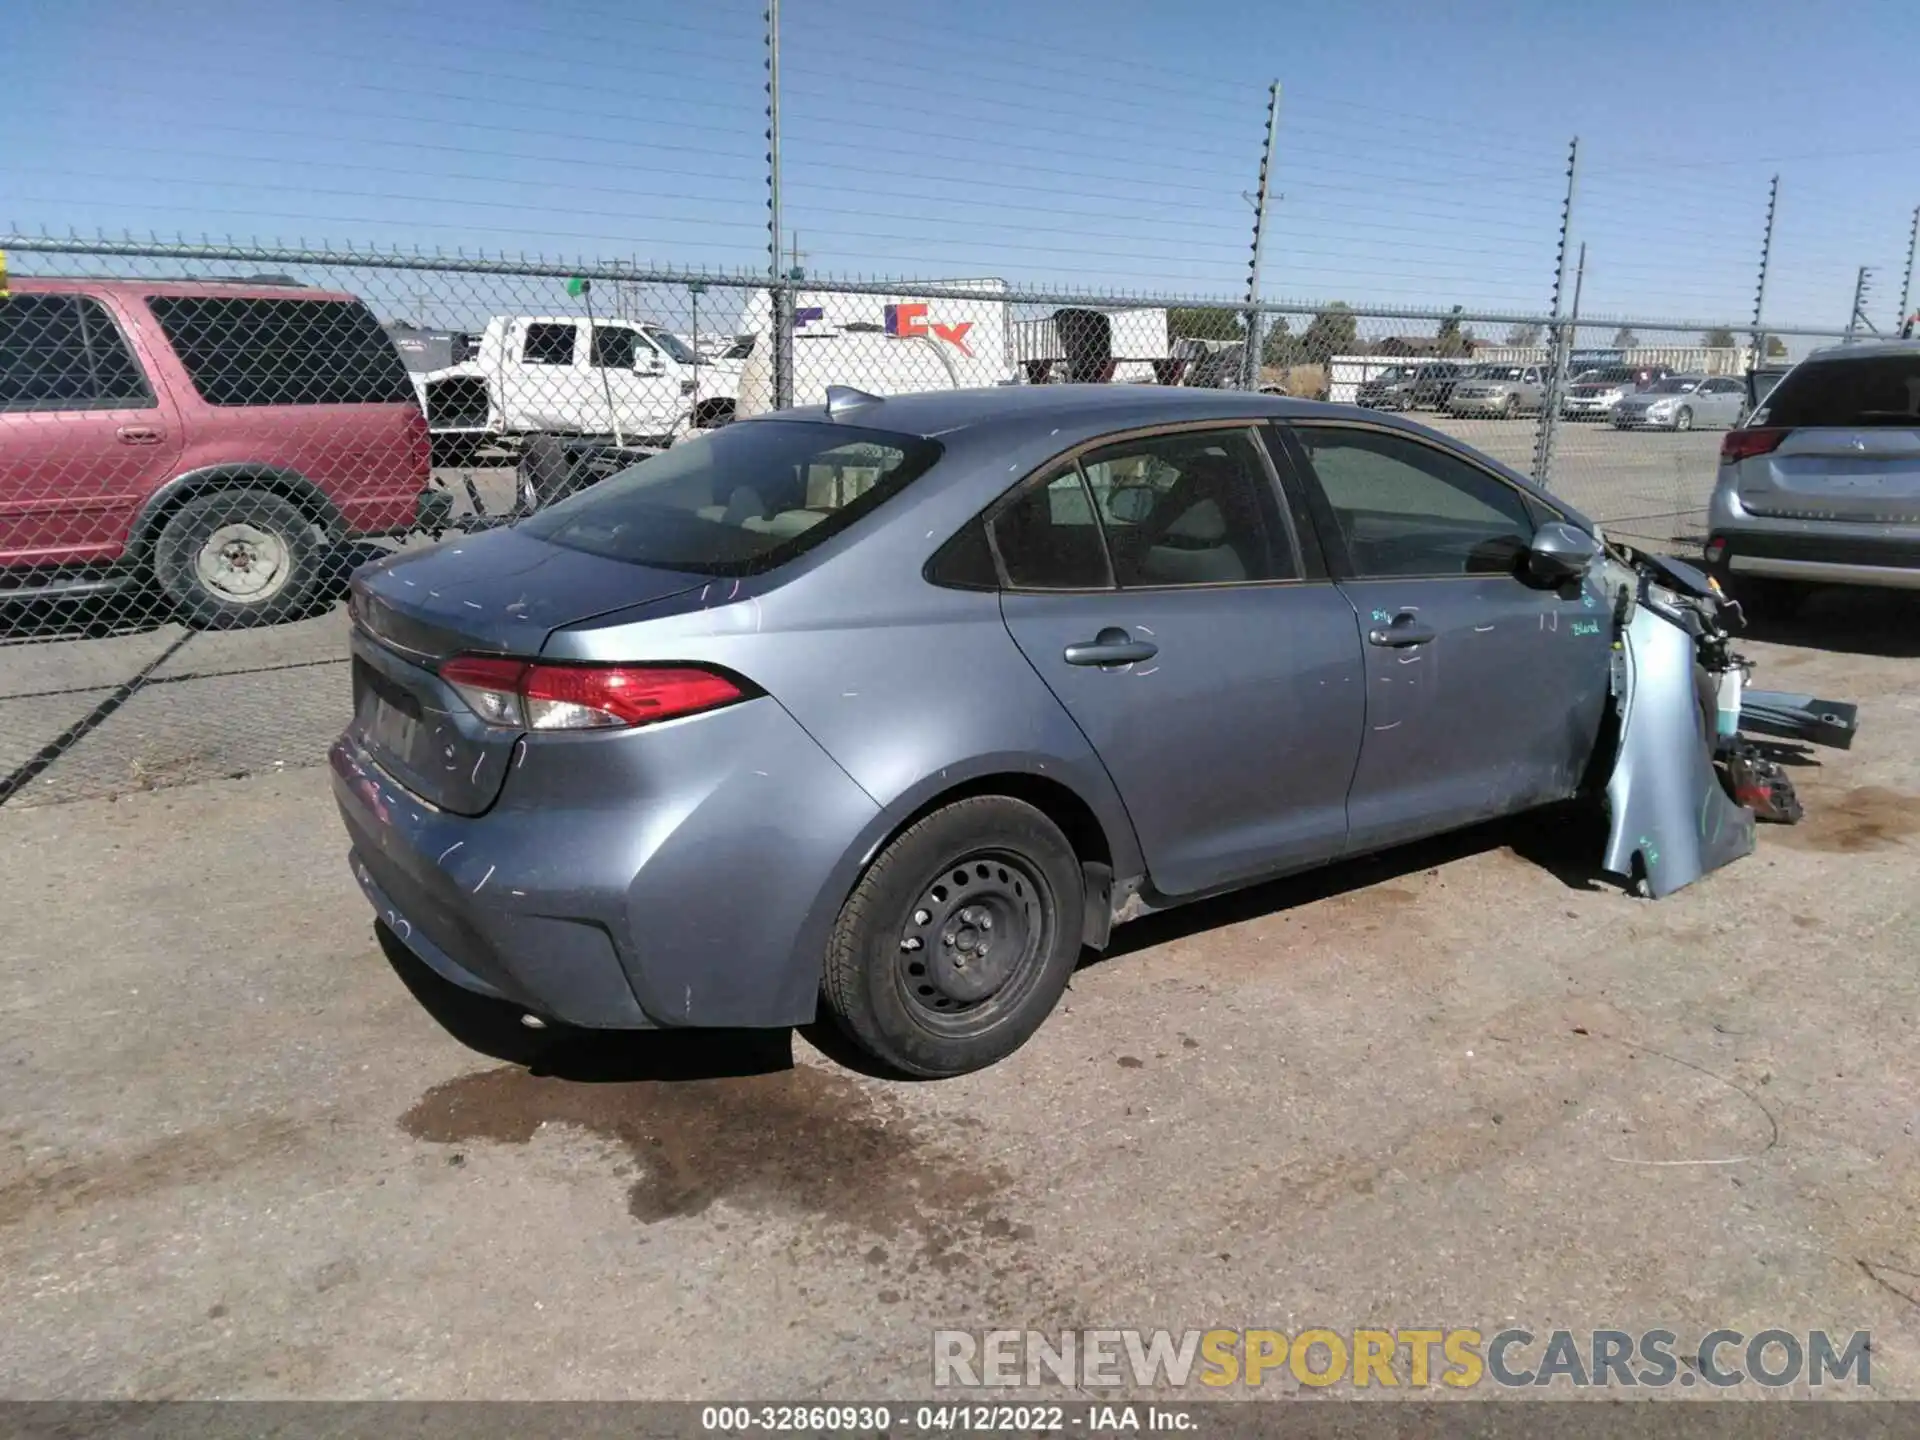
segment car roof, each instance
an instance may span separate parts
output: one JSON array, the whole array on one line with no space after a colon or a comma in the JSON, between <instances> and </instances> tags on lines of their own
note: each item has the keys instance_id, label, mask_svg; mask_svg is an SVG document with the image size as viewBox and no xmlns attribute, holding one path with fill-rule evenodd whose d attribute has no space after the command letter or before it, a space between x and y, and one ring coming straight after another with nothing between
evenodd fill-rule
<instances>
[{"instance_id":1,"label":"car roof","mask_svg":"<svg viewBox=\"0 0 1920 1440\"><path fill-rule=\"evenodd\" d=\"M1880 339L1824 347L1810 352L1804 359L1815 360L1863 359L1890 356L1920 356L1920 340Z\"/></svg>"},{"instance_id":2,"label":"car roof","mask_svg":"<svg viewBox=\"0 0 1920 1440\"><path fill-rule=\"evenodd\" d=\"M1086 427L1107 430L1211 418L1289 418L1348 413L1348 408L1254 392L1139 384L1015 385L906 394L882 398L843 416L846 424L926 437L1012 422L1028 422L1044 417L1066 428ZM778 419L823 421L831 419L824 405L761 414L744 423Z\"/></svg>"},{"instance_id":3,"label":"car roof","mask_svg":"<svg viewBox=\"0 0 1920 1440\"><path fill-rule=\"evenodd\" d=\"M327 302L356 301L360 298L344 291L321 289L294 282L268 278L148 279L118 277L54 276L14 276L10 283L13 293L29 293L110 295L132 299L155 296L314 300Z\"/></svg>"}]
</instances>

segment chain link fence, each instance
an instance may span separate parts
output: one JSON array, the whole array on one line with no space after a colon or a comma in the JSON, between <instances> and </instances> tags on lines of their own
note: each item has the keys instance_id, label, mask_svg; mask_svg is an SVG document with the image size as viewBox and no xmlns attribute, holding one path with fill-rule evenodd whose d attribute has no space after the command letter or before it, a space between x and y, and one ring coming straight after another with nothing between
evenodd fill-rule
<instances>
[{"instance_id":1,"label":"chain link fence","mask_svg":"<svg viewBox=\"0 0 1920 1440\"><path fill-rule=\"evenodd\" d=\"M885 394L1003 384L1100 383L1239 388L1401 412L1538 479L1616 533L1681 552L1698 546L1721 430L1741 419L1755 349L1733 326L1620 321L1556 324L1551 315L1285 303L1252 308L1212 299L1025 288L997 279L766 282L750 275L433 256L37 239L4 241L10 271L0 307L0 803L46 803L316 763L348 716L345 584L354 567L392 548L443 543L517 518L703 430L771 409L822 403L830 384ZM1822 342L1819 332L1795 332L1795 350Z\"/></svg>"}]
</instances>

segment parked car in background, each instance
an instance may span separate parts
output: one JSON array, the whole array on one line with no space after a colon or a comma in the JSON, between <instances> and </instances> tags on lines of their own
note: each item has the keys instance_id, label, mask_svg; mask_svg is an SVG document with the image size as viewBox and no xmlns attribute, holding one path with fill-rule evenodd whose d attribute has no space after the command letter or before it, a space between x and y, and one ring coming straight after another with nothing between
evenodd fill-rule
<instances>
[{"instance_id":1,"label":"parked car in background","mask_svg":"<svg viewBox=\"0 0 1920 1440\"><path fill-rule=\"evenodd\" d=\"M1672 373L1668 367L1619 365L1593 368L1579 373L1569 381L1561 405L1562 418L1599 420L1610 419L1616 406L1623 400Z\"/></svg>"},{"instance_id":2,"label":"parked car in background","mask_svg":"<svg viewBox=\"0 0 1920 1440\"><path fill-rule=\"evenodd\" d=\"M1415 376L1412 393L1412 408L1445 409L1452 392L1466 366L1461 361L1441 360L1422 363Z\"/></svg>"},{"instance_id":3,"label":"parked car in background","mask_svg":"<svg viewBox=\"0 0 1920 1440\"><path fill-rule=\"evenodd\" d=\"M1540 366L1484 363L1473 365L1462 371L1447 400L1446 410L1457 416L1489 415L1502 418L1512 418L1524 413L1536 413L1544 406L1545 392L1544 374Z\"/></svg>"},{"instance_id":4,"label":"parked car in background","mask_svg":"<svg viewBox=\"0 0 1920 1440\"><path fill-rule=\"evenodd\" d=\"M407 531L447 502L431 490L426 427L399 353L372 313L355 296L285 283L16 278L0 304L0 600L96 594L151 579L190 624L248 626L296 614L314 592L330 542Z\"/></svg>"},{"instance_id":5,"label":"parked car in background","mask_svg":"<svg viewBox=\"0 0 1920 1440\"><path fill-rule=\"evenodd\" d=\"M1359 384L1355 394L1355 403L1362 408L1396 410L1412 409L1419 376L1419 367L1411 365L1391 366Z\"/></svg>"},{"instance_id":6,"label":"parked car in background","mask_svg":"<svg viewBox=\"0 0 1920 1440\"><path fill-rule=\"evenodd\" d=\"M1611 421L1617 429L1656 428L1685 432L1696 428L1730 428L1739 424L1745 405L1746 383L1734 376L1670 375L1621 400L1614 408Z\"/></svg>"},{"instance_id":7,"label":"parked car in background","mask_svg":"<svg viewBox=\"0 0 1920 1440\"><path fill-rule=\"evenodd\" d=\"M410 374L424 374L466 362L477 352L477 338L469 332L431 329L400 321L387 323L385 327Z\"/></svg>"},{"instance_id":8,"label":"parked car in background","mask_svg":"<svg viewBox=\"0 0 1920 1440\"><path fill-rule=\"evenodd\" d=\"M1757 612L1783 614L1796 609L1813 585L1848 585L1920 589L1920 342L1884 340L1816 350L1782 377L1743 427L1724 436L1709 514L1708 564L1724 575L1734 596Z\"/></svg>"},{"instance_id":9,"label":"parked car in background","mask_svg":"<svg viewBox=\"0 0 1920 1440\"><path fill-rule=\"evenodd\" d=\"M836 389L824 407L769 413L698 435L508 529L364 567L352 581L354 718L330 756L354 872L386 934L445 978L551 1023L603 1028L802 1025L821 1012L894 1071L942 1077L988 1065L1024 1043L1058 1001L1084 947L1105 948L1113 924L1153 909L1574 795L1588 771L1610 702L1612 636L1592 525L1510 469L1425 427L1350 407L1183 386L1047 385L875 397ZM921 684L932 654L966 684Z\"/></svg>"},{"instance_id":10,"label":"parked car in background","mask_svg":"<svg viewBox=\"0 0 1920 1440\"><path fill-rule=\"evenodd\" d=\"M738 362L705 360L676 333L652 323L564 316L494 316L481 334L470 359L413 377L442 463L455 463L480 442L538 435L617 437L623 444L639 441L665 443L688 430L725 423L734 414L740 371Z\"/></svg>"},{"instance_id":11,"label":"parked car in background","mask_svg":"<svg viewBox=\"0 0 1920 1440\"><path fill-rule=\"evenodd\" d=\"M1414 410L1422 408L1444 408L1464 368L1460 362L1432 361L1393 367L1359 384L1354 402L1362 407L1393 410Z\"/></svg>"}]
</instances>

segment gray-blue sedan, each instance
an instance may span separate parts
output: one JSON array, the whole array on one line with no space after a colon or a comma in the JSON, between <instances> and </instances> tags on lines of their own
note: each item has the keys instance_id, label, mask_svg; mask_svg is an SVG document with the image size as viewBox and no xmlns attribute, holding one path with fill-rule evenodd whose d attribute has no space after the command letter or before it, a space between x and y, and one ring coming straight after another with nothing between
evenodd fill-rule
<instances>
[{"instance_id":1,"label":"gray-blue sedan","mask_svg":"<svg viewBox=\"0 0 1920 1440\"><path fill-rule=\"evenodd\" d=\"M756 417L681 443L507 529L396 557L354 578L354 719L331 755L355 875L391 934L449 981L518 1005L532 1022L603 1028L799 1025L824 1010L864 1050L903 1073L949 1076L993 1062L1022 1044L1052 1010L1081 952L1139 913L1572 796L1582 784L1608 702L1611 628L1592 568L1599 549L1591 524L1495 461L1417 424L1371 412L1260 395L1146 386L1043 386L877 398L839 391L827 407Z\"/></svg>"}]
</instances>

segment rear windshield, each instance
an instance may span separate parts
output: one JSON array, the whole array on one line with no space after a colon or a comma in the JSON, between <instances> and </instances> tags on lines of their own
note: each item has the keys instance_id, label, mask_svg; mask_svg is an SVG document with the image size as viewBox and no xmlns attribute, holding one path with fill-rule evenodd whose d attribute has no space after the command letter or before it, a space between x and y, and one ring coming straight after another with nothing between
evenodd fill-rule
<instances>
[{"instance_id":1,"label":"rear windshield","mask_svg":"<svg viewBox=\"0 0 1920 1440\"><path fill-rule=\"evenodd\" d=\"M671 570L727 577L756 573L786 562L873 510L929 468L940 455L939 444L921 438L824 422L755 421L730 425L686 441L622 471L523 522L524 533L603 557Z\"/></svg>"},{"instance_id":2,"label":"rear windshield","mask_svg":"<svg viewBox=\"0 0 1920 1440\"><path fill-rule=\"evenodd\" d=\"M1812 360L1793 368L1767 396L1764 410L1753 417L1756 424L1783 427L1920 427L1920 349L1910 354Z\"/></svg>"},{"instance_id":3,"label":"rear windshield","mask_svg":"<svg viewBox=\"0 0 1920 1440\"><path fill-rule=\"evenodd\" d=\"M269 406L413 402L415 395L395 342L358 301L200 296L151 296L149 306L203 401L213 406Z\"/></svg>"}]
</instances>

